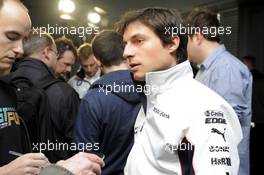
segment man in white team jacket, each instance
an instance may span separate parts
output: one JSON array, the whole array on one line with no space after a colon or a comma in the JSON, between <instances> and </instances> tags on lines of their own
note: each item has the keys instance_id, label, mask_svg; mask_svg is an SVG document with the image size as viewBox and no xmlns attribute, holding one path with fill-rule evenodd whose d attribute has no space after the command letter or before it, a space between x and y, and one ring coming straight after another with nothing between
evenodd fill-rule
<instances>
[{"instance_id":1,"label":"man in white team jacket","mask_svg":"<svg viewBox=\"0 0 264 175\"><path fill-rule=\"evenodd\" d=\"M242 134L240 125L235 113L231 106L222 98L211 90L193 79L193 74L190 64L186 59L187 33L177 33L182 25L182 21L180 16L177 11L173 9L157 8L147 8L130 12L124 16L117 26L117 30L123 34L125 45L124 56L128 61L135 80L140 81L145 81L146 85L150 90L146 95L146 105L139 112L135 126L135 143L129 155L124 174L129 175L190 175L194 174L199 175L237 175L238 172L239 162L237 147L242 138Z\"/></svg>"}]
</instances>

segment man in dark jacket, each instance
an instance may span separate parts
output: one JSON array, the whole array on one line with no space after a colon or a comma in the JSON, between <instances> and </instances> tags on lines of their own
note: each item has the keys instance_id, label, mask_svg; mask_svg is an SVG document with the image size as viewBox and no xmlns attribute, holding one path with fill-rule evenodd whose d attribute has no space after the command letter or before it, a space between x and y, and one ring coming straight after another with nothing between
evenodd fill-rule
<instances>
[{"instance_id":1,"label":"man in dark jacket","mask_svg":"<svg viewBox=\"0 0 264 175\"><path fill-rule=\"evenodd\" d=\"M51 107L46 107L49 111L50 109L52 125L47 127L51 127L48 131L52 133L54 139L49 141L50 143L56 150L51 151L47 156L51 162L56 162L59 160L68 158L73 155L71 151L67 148L59 148L53 145L61 143L70 144L72 141L72 130L73 124L75 120L79 106L79 99L78 95L73 88L72 88L65 82L61 81L57 81L52 71L55 69L57 58L57 51L56 46L53 39L49 34L45 33L40 34L35 32L31 32L29 36L25 39L24 44L24 54L25 58L21 59L13 68L12 79L21 78L21 77L29 79L35 87L42 87L43 84L47 84L50 82L55 82L45 90L50 106ZM41 150L33 150L38 152ZM33 132L32 129L29 133Z\"/></svg>"},{"instance_id":2,"label":"man in dark jacket","mask_svg":"<svg viewBox=\"0 0 264 175\"><path fill-rule=\"evenodd\" d=\"M49 162L43 153L26 153L30 151L22 148L28 143L23 139L26 133L22 131L23 122L16 112L16 104L17 102L16 95L9 83L8 85L9 80L2 76L8 75L14 62L17 57L23 54L23 49L22 42L25 36L27 36L31 26L31 22L26 8L19 0L0 0L0 80L0 156L0 175L22 175L35 174L48 175L52 174L61 175L75 174L77 175L85 173L91 173L99 175L101 171L99 166L103 166L103 161L93 154L80 153L66 160L59 161L56 165L52 165L45 167Z\"/></svg>"},{"instance_id":3,"label":"man in dark jacket","mask_svg":"<svg viewBox=\"0 0 264 175\"><path fill-rule=\"evenodd\" d=\"M105 166L102 170L102 175L118 175L123 174L123 170L128 155L133 144L133 126L141 105L140 101L140 97L135 91L135 89L131 75L126 63L122 58L124 46L122 36L116 32L110 31L103 31L95 37L92 43L92 49L97 62L98 62L104 75L93 84L88 92L81 102L80 109L75 126L74 132L76 142L81 143L90 143L93 145L88 149L105 154Z\"/></svg>"},{"instance_id":4,"label":"man in dark jacket","mask_svg":"<svg viewBox=\"0 0 264 175\"><path fill-rule=\"evenodd\" d=\"M41 168L45 166L48 162L45 156L40 153L26 154L19 157L10 154L9 151L24 153L30 151L24 147L29 144L24 139L26 135L23 129L23 124L16 111L16 96L10 85L8 84L5 76L9 74L12 66L16 58L23 53L22 40L28 33L31 26L31 22L26 8L20 2L12 0L1 0L0 3L0 74L0 175L6 175L10 174L15 175L35 174L39 172Z\"/></svg>"}]
</instances>

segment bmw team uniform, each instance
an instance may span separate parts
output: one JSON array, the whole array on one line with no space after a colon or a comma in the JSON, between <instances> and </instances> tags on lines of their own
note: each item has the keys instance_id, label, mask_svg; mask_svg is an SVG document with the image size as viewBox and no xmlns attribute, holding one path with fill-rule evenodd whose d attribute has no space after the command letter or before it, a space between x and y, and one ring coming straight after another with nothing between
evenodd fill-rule
<instances>
[{"instance_id":1,"label":"bmw team uniform","mask_svg":"<svg viewBox=\"0 0 264 175\"><path fill-rule=\"evenodd\" d=\"M238 118L232 107L222 98L214 92L194 79L191 67L188 60L167 70L147 73L146 76L146 85L153 89L146 95L147 99L146 114L142 107L139 113L134 127L135 137L135 142L127 160L127 163L124 171L125 175L189 175L193 174L200 175L238 175L239 159L237 147L242 138L242 133Z\"/></svg>"}]
</instances>

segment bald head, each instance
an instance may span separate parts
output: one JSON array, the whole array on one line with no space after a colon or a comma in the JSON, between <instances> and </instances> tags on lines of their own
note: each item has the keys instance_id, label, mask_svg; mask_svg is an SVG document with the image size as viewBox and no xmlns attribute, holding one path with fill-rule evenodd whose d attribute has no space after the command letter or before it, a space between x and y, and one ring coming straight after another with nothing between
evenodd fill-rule
<instances>
[{"instance_id":1,"label":"bald head","mask_svg":"<svg viewBox=\"0 0 264 175\"><path fill-rule=\"evenodd\" d=\"M10 3L15 3L23 8L27 11L28 11L28 10L20 0L0 0L0 12L2 8L4 4L4 3L8 2L8 3L12 2Z\"/></svg>"},{"instance_id":2,"label":"bald head","mask_svg":"<svg viewBox=\"0 0 264 175\"><path fill-rule=\"evenodd\" d=\"M23 54L23 40L28 34L30 30L31 26L31 22L30 17L29 17L27 8L19 1L17 0L0 0L0 22L1 20L0 27L0 76L9 73L10 70L15 59Z\"/></svg>"},{"instance_id":3,"label":"bald head","mask_svg":"<svg viewBox=\"0 0 264 175\"><path fill-rule=\"evenodd\" d=\"M2 16L7 14L4 13L8 12L8 14L14 16L18 17L20 16L16 16L19 15L17 14L22 15L21 17L25 17L29 19L30 21L30 18L28 14L28 10L24 5L23 3L18 0L0 0L0 17L4 17Z\"/></svg>"}]
</instances>

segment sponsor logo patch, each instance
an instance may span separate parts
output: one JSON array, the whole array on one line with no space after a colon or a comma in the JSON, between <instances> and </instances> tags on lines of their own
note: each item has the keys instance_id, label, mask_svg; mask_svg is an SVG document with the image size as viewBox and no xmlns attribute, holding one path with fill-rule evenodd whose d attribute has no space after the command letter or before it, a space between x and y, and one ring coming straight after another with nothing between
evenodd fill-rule
<instances>
[{"instance_id":1,"label":"sponsor logo patch","mask_svg":"<svg viewBox=\"0 0 264 175\"><path fill-rule=\"evenodd\" d=\"M215 133L221 135L226 143L225 134L226 128L224 128L224 132L220 132L219 130L215 128L211 128L211 133Z\"/></svg>"},{"instance_id":2,"label":"sponsor logo patch","mask_svg":"<svg viewBox=\"0 0 264 175\"><path fill-rule=\"evenodd\" d=\"M169 119L170 117L170 115L166 113L155 107L153 108L153 112L162 117Z\"/></svg>"},{"instance_id":3,"label":"sponsor logo patch","mask_svg":"<svg viewBox=\"0 0 264 175\"><path fill-rule=\"evenodd\" d=\"M216 166L221 165L232 166L231 162L231 158L227 157L223 158L211 158L211 165Z\"/></svg>"},{"instance_id":4,"label":"sponsor logo patch","mask_svg":"<svg viewBox=\"0 0 264 175\"><path fill-rule=\"evenodd\" d=\"M205 117L206 115L205 124L226 124L226 118L225 120L223 112L216 110L206 110L204 113Z\"/></svg>"}]
</instances>

